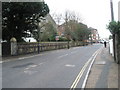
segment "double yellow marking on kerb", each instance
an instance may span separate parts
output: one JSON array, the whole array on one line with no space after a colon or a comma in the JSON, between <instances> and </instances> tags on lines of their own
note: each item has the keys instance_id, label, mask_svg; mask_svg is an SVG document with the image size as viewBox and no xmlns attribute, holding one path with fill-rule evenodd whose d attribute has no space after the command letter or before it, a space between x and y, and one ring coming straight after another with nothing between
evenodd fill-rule
<instances>
[{"instance_id":1,"label":"double yellow marking on kerb","mask_svg":"<svg viewBox=\"0 0 120 90\"><path fill-rule=\"evenodd\" d=\"M88 65L92 60L92 59L96 59L95 58L98 53L99 52L101 52L99 51L103 49L101 48L95 52L92 56L85 64L79 73L75 80L70 88L70 90L74 90L77 86L84 72Z\"/></svg>"},{"instance_id":2,"label":"double yellow marking on kerb","mask_svg":"<svg viewBox=\"0 0 120 90\"><path fill-rule=\"evenodd\" d=\"M74 87L75 89L80 80L84 72L88 65L91 60L92 59L88 60L85 64L76 78L71 87L70 90L74 90Z\"/></svg>"}]
</instances>

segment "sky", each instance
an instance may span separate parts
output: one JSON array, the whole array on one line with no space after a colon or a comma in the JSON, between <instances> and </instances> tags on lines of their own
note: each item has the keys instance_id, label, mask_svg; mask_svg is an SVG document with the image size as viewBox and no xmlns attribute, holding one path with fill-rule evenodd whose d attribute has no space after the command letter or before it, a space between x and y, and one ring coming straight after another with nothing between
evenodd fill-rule
<instances>
[{"instance_id":1,"label":"sky","mask_svg":"<svg viewBox=\"0 0 120 90\"><path fill-rule=\"evenodd\" d=\"M49 7L50 11L50 14L53 15L54 13L59 14L64 14L66 10L73 11L77 13L77 15L78 13L81 19L82 17L82 23L86 24L89 28L90 27L97 29L99 34L101 38L108 38L110 34L109 30L107 28L108 23L111 21L110 3L110 0L45 0L45 1ZM118 3L120 0L113 0L114 16L115 20L118 21Z\"/></svg>"}]
</instances>

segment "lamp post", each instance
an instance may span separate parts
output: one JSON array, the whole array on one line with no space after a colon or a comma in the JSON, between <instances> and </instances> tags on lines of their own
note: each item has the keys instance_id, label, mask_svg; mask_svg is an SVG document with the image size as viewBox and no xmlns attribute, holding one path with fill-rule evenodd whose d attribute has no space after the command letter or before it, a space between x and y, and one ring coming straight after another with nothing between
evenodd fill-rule
<instances>
[{"instance_id":1,"label":"lamp post","mask_svg":"<svg viewBox=\"0 0 120 90\"><path fill-rule=\"evenodd\" d=\"M38 29L37 27L38 31L38 55L40 52L40 31L39 22L37 23Z\"/></svg>"},{"instance_id":2,"label":"lamp post","mask_svg":"<svg viewBox=\"0 0 120 90\"><path fill-rule=\"evenodd\" d=\"M115 33L112 33L113 39L113 52L115 62L116 60L116 49L115 42L116 44L115 39L116 41L115 37L116 37ZM111 21L114 21L114 17L113 6L113 2L114 1L110 0L110 4L111 14Z\"/></svg>"}]
</instances>

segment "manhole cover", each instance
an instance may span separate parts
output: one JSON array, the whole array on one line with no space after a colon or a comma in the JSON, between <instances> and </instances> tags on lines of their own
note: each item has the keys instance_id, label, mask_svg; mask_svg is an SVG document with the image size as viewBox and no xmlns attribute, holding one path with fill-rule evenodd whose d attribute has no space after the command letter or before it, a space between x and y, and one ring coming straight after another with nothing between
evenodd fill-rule
<instances>
[{"instance_id":1,"label":"manhole cover","mask_svg":"<svg viewBox=\"0 0 120 90\"><path fill-rule=\"evenodd\" d=\"M95 63L95 64L100 65L105 65L106 63L106 61L98 61L96 62Z\"/></svg>"}]
</instances>

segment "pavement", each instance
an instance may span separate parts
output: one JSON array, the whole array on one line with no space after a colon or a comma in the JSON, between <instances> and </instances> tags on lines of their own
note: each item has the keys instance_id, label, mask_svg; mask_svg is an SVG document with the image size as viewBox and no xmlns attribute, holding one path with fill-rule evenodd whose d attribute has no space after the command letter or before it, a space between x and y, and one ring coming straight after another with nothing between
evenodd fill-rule
<instances>
[{"instance_id":1,"label":"pavement","mask_svg":"<svg viewBox=\"0 0 120 90\"><path fill-rule=\"evenodd\" d=\"M119 86L118 83L119 85L118 81L119 77L117 76L119 75L118 72L119 74L118 69L119 65L115 63L113 58L110 54L109 51L109 47L105 48L103 46L102 50L97 56L94 62L88 77L86 85L85 89L86 88L117 88L117 90Z\"/></svg>"}]
</instances>

